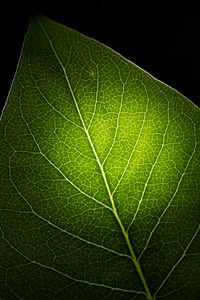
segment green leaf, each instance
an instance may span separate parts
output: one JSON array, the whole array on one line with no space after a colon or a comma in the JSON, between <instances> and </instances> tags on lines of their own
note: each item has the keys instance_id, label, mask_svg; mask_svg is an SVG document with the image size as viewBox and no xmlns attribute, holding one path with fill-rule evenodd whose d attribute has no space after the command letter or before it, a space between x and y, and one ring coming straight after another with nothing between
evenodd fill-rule
<instances>
[{"instance_id":1,"label":"green leaf","mask_svg":"<svg viewBox=\"0 0 200 300\"><path fill-rule=\"evenodd\" d=\"M200 164L199 137L200 111L193 103L173 89L154 78L146 72L103 45L72 30L43 17L36 17L31 22L25 38L22 52L14 80L1 119L1 174L0 227L1 231L0 258L0 298L5 299L74 299L149 300L200 299Z\"/></svg>"}]
</instances>

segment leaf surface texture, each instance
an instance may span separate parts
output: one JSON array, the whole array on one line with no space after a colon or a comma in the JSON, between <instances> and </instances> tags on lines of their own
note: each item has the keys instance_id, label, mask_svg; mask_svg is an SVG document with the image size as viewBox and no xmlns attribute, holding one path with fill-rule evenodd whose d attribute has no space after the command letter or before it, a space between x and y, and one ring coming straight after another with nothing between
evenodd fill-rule
<instances>
[{"instance_id":1,"label":"leaf surface texture","mask_svg":"<svg viewBox=\"0 0 200 300\"><path fill-rule=\"evenodd\" d=\"M0 151L1 173L0 228L1 232L0 295L2 299L75 299L152 300L161 299L165 300L184 299L198 300L200 296L200 191L199 110L191 101L107 47L45 17L36 17L31 22L26 35L20 60L7 102L1 117Z\"/></svg>"}]
</instances>

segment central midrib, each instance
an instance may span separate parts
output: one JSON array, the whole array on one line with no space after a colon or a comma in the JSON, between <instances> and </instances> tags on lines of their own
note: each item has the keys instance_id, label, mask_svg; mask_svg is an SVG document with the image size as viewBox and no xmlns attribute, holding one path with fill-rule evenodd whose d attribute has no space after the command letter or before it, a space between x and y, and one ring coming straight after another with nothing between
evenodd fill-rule
<instances>
[{"instance_id":1,"label":"central midrib","mask_svg":"<svg viewBox=\"0 0 200 300\"><path fill-rule=\"evenodd\" d=\"M77 102L70 83L68 76L64 67L59 57L56 52L54 47L46 31L41 22L40 23L41 27L47 39L56 58L62 69L69 88L71 94L78 113L80 119L84 129L86 135L92 150L97 162L99 167L106 187L112 207L113 213L119 225L122 232L128 248L131 255L131 257L137 271L142 283L145 290L146 296L148 300L153 300L153 296L152 296L148 286L140 265L137 259L133 249L130 241L128 232L126 231L117 211L111 191L105 174L104 169L100 161L95 148L92 141L82 116Z\"/></svg>"},{"instance_id":2,"label":"central midrib","mask_svg":"<svg viewBox=\"0 0 200 300\"><path fill-rule=\"evenodd\" d=\"M113 211L113 213L120 227L124 237L129 250L131 255L132 260L135 266L143 285L145 290L146 294L148 300L153 300L153 298L146 282L146 280L143 273L140 265L133 250L132 246L130 241L128 232L126 231L122 222L117 211L111 191L105 174L104 169L99 159L96 151L91 139L88 131L85 127L85 126L84 122L83 125L85 129L86 135L87 137L94 154L101 172L107 191L109 196Z\"/></svg>"}]
</instances>

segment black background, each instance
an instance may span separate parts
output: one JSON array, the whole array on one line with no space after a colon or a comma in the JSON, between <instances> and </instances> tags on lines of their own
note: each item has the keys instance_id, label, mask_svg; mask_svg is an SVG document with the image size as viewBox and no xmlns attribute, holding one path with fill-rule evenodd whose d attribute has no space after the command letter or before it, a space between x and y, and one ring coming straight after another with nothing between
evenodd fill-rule
<instances>
[{"instance_id":1,"label":"black background","mask_svg":"<svg viewBox=\"0 0 200 300\"><path fill-rule=\"evenodd\" d=\"M1 53L0 57L1 61L0 66L0 88L1 110L5 102L15 71L19 57L25 33L28 25L29 19L33 11L41 13L86 35L96 39L112 48L150 73L155 77L173 87L193 101L196 105L200 106L200 82L199 78L200 62L200 17L199 8L192 3L183 1L178 5L169 2L161 1L157 3L150 1L146 2L142 1L112 1L114 0L72 1L51 0L48 2L33 2L27 1L23 3L17 1L13 3L8 1L0 4L0 37Z\"/></svg>"}]
</instances>

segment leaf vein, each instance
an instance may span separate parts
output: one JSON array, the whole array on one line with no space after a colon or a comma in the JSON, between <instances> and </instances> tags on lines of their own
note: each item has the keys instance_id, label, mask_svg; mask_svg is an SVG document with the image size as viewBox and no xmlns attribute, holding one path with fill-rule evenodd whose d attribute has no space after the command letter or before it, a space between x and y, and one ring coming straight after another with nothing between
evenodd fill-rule
<instances>
[{"instance_id":1,"label":"leaf vein","mask_svg":"<svg viewBox=\"0 0 200 300\"><path fill-rule=\"evenodd\" d=\"M138 135L137 139L133 147L128 160L123 172L121 176L112 193L113 196L114 194L115 193L123 178L124 177L127 170L129 166L135 150L139 142L140 138L141 137L144 126L145 123L148 110L149 102L150 99L149 99L147 90L145 86L142 81L141 82L144 87L147 97L147 101L145 109L144 116L140 130L139 134Z\"/></svg>"},{"instance_id":2,"label":"leaf vein","mask_svg":"<svg viewBox=\"0 0 200 300\"><path fill-rule=\"evenodd\" d=\"M67 278L76 282L78 282L86 284L93 286L96 286L113 290L127 293L131 293L144 294L144 292L143 291L139 291L131 290L115 287L110 286L108 285L91 282L87 280L83 280L75 278L64 273L58 270L53 267L48 266L40 263L36 261L31 259L19 250L8 241L3 232L2 233L2 237L10 247L11 248L30 262L39 266L40 267L48 269L57 273ZM1 228L0 230L2 231Z\"/></svg>"},{"instance_id":3,"label":"leaf vein","mask_svg":"<svg viewBox=\"0 0 200 300\"><path fill-rule=\"evenodd\" d=\"M192 243L197 235L200 229L200 223L196 231L193 236L189 242L187 246L183 252L183 253L177 262L172 268L163 281L156 291L154 295L156 295L168 279L174 271L179 264L184 258L186 255L186 253Z\"/></svg>"},{"instance_id":4,"label":"leaf vein","mask_svg":"<svg viewBox=\"0 0 200 300\"><path fill-rule=\"evenodd\" d=\"M185 175L191 161L195 153L197 145L195 129L195 126L194 128L195 142L195 146L191 155L186 165L184 170L181 175L174 193L171 199L166 207L160 216L158 220L150 234L144 247L144 248L140 254L139 259L140 260L145 251L146 250L151 239L153 234L158 226L161 220L170 206L174 199L175 198L180 186L184 176Z\"/></svg>"},{"instance_id":5,"label":"leaf vein","mask_svg":"<svg viewBox=\"0 0 200 300\"><path fill-rule=\"evenodd\" d=\"M134 221L135 220L141 205L149 182L156 165L160 157L163 150L166 137L169 126L169 101L167 101L168 105L167 114L167 123L164 134L163 135L162 144L158 153L158 154L150 171L144 186L143 193L142 191L141 197L138 204L136 211L133 218L128 227L127 231L129 231Z\"/></svg>"}]
</instances>

